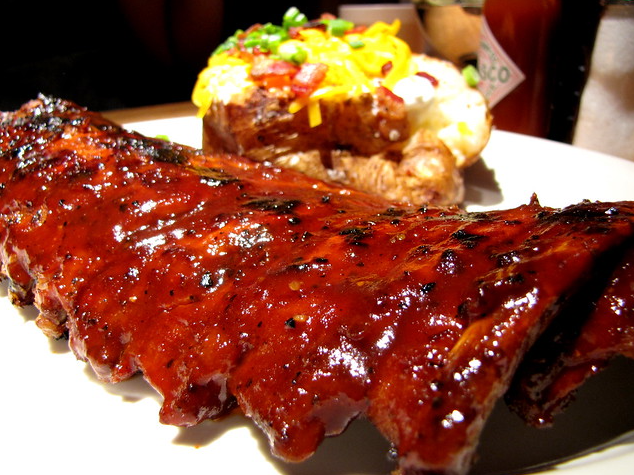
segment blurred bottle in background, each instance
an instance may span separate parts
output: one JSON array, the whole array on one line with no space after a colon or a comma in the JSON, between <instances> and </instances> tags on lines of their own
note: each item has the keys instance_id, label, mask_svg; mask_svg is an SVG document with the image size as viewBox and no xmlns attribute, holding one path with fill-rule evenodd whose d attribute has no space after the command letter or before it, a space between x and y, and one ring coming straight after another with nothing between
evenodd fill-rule
<instances>
[{"instance_id":1,"label":"blurred bottle in background","mask_svg":"<svg viewBox=\"0 0 634 475\"><path fill-rule=\"evenodd\" d=\"M588 79L597 30L604 10L604 0L561 0L561 19L555 33L552 47L554 51L552 65L553 94L548 138L571 144L579 113L581 97Z\"/></svg>"},{"instance_id":2,"label":"blurred bottle in background","mask_svg":"<svg viewBox=\"0 0 634 475\"><path fill-rule=\"evenodd\" d=\"M553 77L554 41L562 12L561 0L486 0L483 5L482 16L481 40L478 55L478 67L481 79L479 87L489 102L493 115L494 126L500 129L540 137L548 137L554 88L552 83Z\"/></svg>"},{"instance_id":3,"label":"blurred bottle in background","mask_svg":"<svg viewBox=\"0 0 634 475\"><path fill-rule=\"evenodd\" d=\"M494 125L500 129L536 136L572 144L579 119L582 95L589 77L598 29L608 3L632 4L631 0L486 0L483 9L482 39L478 56L478 63L482 79L480 88L490 101L494 118ZM621 44L634 52L634 37L621 34ZM607 48L602 54L616 59L614 48Z\"/></svg>"}]
</instances>

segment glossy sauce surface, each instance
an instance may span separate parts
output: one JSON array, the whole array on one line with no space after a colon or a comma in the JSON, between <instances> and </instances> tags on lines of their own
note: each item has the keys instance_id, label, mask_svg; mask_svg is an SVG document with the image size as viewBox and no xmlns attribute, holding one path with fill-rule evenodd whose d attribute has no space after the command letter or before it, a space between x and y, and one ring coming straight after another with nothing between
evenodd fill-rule
<instances>
[{"instance_id":1,"label":"glossy sauce surface","mask_svg":"<svg viewBox=\"0 0 634 475\"><path fill-rule=\"evenodd\" d=\"M471 464L480 430L497 399L503 395L524 354L557 314L563 299L581 289L602 256L616 247L631 248L634 231L634 203L582 203L563 210L544 209L536 201L512 210L468 214L453 208L409 208L307 178L299 174L221 155L206 156L191 149L128 132L68 102L43 97L15 113L0 116L0 232L3 272L11 280L14 303L35 303L41 311L37 324L50 336L67 335L75 355L89 362L102 380L116 382L140 372L164 397L161 422L188 426L239 408L270 436L273 453L295 462L309 457L325 436L339 434L351 419L365 414L394 445L402 474L466 473Z\"/></svg>"}]
</instances>

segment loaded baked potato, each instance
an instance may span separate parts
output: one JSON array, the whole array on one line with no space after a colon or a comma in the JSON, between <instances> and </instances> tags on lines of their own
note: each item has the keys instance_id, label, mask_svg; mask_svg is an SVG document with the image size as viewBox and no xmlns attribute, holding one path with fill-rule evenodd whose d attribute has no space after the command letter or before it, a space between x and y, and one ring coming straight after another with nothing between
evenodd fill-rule
<instances>
[{"instance_id":1,"label":"loaded baked potato","mask_svg":"<svg viewBox=\"0 0 634 475\"><path fill-rule=\"evenodd\" d=\"M355 25L327 14L311 22L294 7L286 13L282 25L255 25L244 31L239 31L216 49L198 78L192 96L203 122L203 147L206 152L229 152L301 171L311 176L379 194L393 200L414 203L456 204L462 201L464 193L462 170L476 161L487 142L491 131L491 118L485 99L453 64L433 57L412 53L408 45L396 36L401 22L388 23L378 22L367 27Z\"/></svg>"}]
</instances>

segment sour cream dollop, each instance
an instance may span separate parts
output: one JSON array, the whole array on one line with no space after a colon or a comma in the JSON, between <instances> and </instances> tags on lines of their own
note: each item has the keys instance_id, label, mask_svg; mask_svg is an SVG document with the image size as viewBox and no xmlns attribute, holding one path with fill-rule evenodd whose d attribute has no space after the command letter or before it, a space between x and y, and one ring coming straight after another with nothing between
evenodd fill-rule
<instances>
[{"instance_id":1,"label":"sour cream dollop","mask_svg":"<svg viewBox=\"0 0 634 475\"><path fill-rule=\"evenodd\" d=\"M419 110L428 106L433 100L436 94L435 87L432 82L428 78L418 75L411 75L400 80L395 84L392 92L403 99L408 110Z\"/></svg>"}]
</instances>

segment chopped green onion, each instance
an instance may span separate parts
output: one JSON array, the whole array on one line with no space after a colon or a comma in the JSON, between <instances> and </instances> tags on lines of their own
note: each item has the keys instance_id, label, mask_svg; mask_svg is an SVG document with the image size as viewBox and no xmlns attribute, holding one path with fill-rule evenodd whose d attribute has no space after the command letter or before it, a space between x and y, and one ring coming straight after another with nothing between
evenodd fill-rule
<instances>
[{"instance_id":1,"label":"chopped green onion","mask_svg":"<svg viewBox=\"0 0 634 475\"><path fill-rule=\"evenodd\" d=\"M155 138L166 141L169 141L169 137L168 136L163 134L158 134L160 135L156 135Z\"/></svg>"},{"instance_id":2,"label":"chopped green onion","mask_svg":"<svg viewBox=\"0 0 634 475\"><path fill-rule=\"evenodd\" d=\"M275 52L283 41L289 37L282 35L278 33L272 33L270 34L262 35L260 47L263 51L271 51Z\"/></svg>"},{"instance_id":3,"label":"chopped green onion","mask_svg":"<svg viewBox=\"0 0 634 475\"><path fill-rule=\"evenodd\" d=\"M334 36L340 37L344 35L346 31L350 30L354 27L354 23L340 18L334 18L336 19L324 20L321 21L327 26L327 31Z\"/></svg>"},{"instance_id":4,"label":"chopped green onion","mask_svg":"<svg viewBox=\"0 0 634 475\"><path fill-rule=\"evenodd\" d=\"M289 37L288 33L284 30L280 30L280 31L273 33L269 35L269 42L277 42L278 44L289 39Z\"/></svg>"},{"instance_id":5,"label":"chopped green onion","mask_svg":"<svg viewBox=\"0 0 634 475\"><path fill-rule=\"evenodd\" d=\"M282 59L286 61L290 62L296 65L300 65L306 61L308 55L307 51L303 48L293 43L284 43L279 46L277 52L278 56Z\"/></svg>"},{"instance_id":6,"label":"chopped green onion","mask_svg":"<svg viewBox=\"0 0 634 475\"><path fill-rule=\"evenodd\" d=\"M235 48L241 47L249 51L257 48L263 52L270 52L277 55L281 45L289 39L289 28L302 26L309 22L307 18L297 7L290 7L283 16L282 26L278 26L271 23L267 23L252 30L245 36L244 30L238 30L215 49L213 55ZM354 27L354 23L339 18L319 20L327 26L327 31L334 36L340 37ZM280 57L296 64L300 64L306 61L307 51L300 49L283 52ZM349 43L352 48L359 48L364 46L363 42L357 40Z\"/></svg>"},{"instance_id":7,"label":"chopped green onion","mask_svg":"<svg viewBox=\"0 0 634 475\"><path fill-rule=\"evenodd\" d=\"M286 30L291 27L296 27L301 26L308 21L307 16L300 12L298 8L293 6L289 8L286 12L283 17L283 26Z\"/></svg>"},{"instance_id":8,"label":"chopped green onion","mask_svg":"<svg viewBox=\"0 0 634 475\"><path fill-rule=\"evenodd\" d=\"M213 51L212 55L214 55L228 50L238 45L238 41L237 36L238 32L237 31L234 35L228 38Z\"/></svg>"},{"instance_id":9,"label":"chopped green onion","mask_svg":"<svg viewBox=\"0 0 634 475\"><path fill-rule=\"evenodd\" d=\"M269 22L268 22L261 27L260 30L266 33L274 33L280 29L281 28L277 26Z\"/></svg>"},{"instance_id":10,"label":"chopped green onion","mask_svg":"<svg viewBox=\"0 0 634 475\"><path fill-rule=\"evenodd\" d=\"M478 71L476 67L472 65L468 65L462 69L462 74L468 85L472 87L476 87L480 81L480 76Z\"/></svg>"},{"instance_id":11,"label":"chopped green onion","mask_svg":"<svg viewBox=\"0 0 634 475\"><path fill-rule=\"evenodd\" d=\"M255 47L260 45L261 41L261 37L254 35L248 35L244 40L243 44L244 48L249 49L251 49Z\"/></svg>"},{"instance_id":12,"label":"chopped green onion","mask_svg":"<svg viewBox=\"0 0 634 475\"><path fill-rule=\"evenodd\" d=\"M264 52L272 51L275 52L281 43L285 41L289 38L288 32L282 28L269 23L249 33L243 40L243 47L250 51L257 47Z\"/></svg>"},{"instance_id":13,"label":"chopped green onion","mask_svg":"<svg viewBox=\"0 0 634 475\"><path fill-rule=\"evenodd\" d=\"M356 49L362 48L365 44L363 41L359 40L352 40L348 42L348 43L351 48Z\"/></svg>"}]
</instances>

